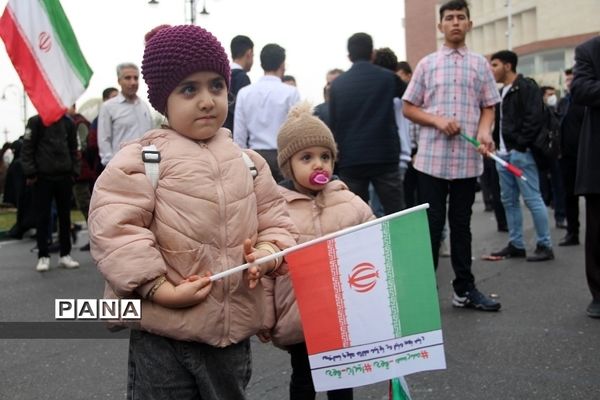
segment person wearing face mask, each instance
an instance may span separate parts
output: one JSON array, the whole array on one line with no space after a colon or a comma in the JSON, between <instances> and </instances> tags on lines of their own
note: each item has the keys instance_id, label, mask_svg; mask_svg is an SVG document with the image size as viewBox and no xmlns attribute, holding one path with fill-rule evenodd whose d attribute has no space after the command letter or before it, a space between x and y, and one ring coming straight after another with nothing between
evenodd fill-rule
<instances>
[{"instance_id":1,"label":"person wearing face mask","mask_svg":"<svg viewBox=\"0 0 600 400\"><path fill-rule=\"evenodd\" d=\"M558 102L558 98L557 97L555 88L551 86L542 86L540 89L542 92L544 103L548 106L554 111L556 110L556 106Z\"/></svg>"},{"instance_id":2,"label":"person wearing face mask","mask_svg":"<svg viewBox=\"0 0 600 400\"><path fill-rule=\"evenodd\" d=\"M565 192L558 159L552 159L548 161L546 169L540 168L540 189L544 200L546 204L554 209L555 228L567 229L566 217ZM540 89L545 104L551 111L557 114L557 105L558 101L555 88L551 86L541 86Z\"/></svg>"}]
</instances>

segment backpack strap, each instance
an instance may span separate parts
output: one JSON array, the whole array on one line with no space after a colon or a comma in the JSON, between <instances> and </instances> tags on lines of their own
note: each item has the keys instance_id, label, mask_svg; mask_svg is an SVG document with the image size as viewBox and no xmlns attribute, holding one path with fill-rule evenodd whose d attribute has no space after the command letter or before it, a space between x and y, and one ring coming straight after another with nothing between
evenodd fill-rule
<instances>
[{"instance_id":1,"label":"backpack strap","mask_svg":"<svg viewBox=\"0 0 600 400\"><path fill-rule=\"evenodd\" d=\"M146 175L150 181L154 189L156 189L158 182L160 169L159 168L159 164L161 160L161 156L155 145L149 145L142 148L142 160L144 161L145 171ZM242 151L242 158L249 170L253 180L257 177L258 173L256 166L246 152Z\"/></svg>"},{"instance_id":2,"label":"backpack strap","mask_svg":"<svg viewBox=\"0 0 600 400\"><path fill-rule=\"evenodd\" d=\"M257 169L254 163L247 153L243 151L242 152L242 157L245 163L248 168L253 179L253 180L257 177L258 173Z\"/></svg>"},{"instance_id":3,"label":"backpack strap","mask_svg":"<svg viewBox=\"0 0 600 400\"><path fill-rule=\"evenodd\" d=\"M146 175L150 181L154 189L156 189L159 177L159 165L161 158L160 153L157 149L155 145L149 145L142 148L142 159L144 163Z\"/></svg>"}]
</instances>

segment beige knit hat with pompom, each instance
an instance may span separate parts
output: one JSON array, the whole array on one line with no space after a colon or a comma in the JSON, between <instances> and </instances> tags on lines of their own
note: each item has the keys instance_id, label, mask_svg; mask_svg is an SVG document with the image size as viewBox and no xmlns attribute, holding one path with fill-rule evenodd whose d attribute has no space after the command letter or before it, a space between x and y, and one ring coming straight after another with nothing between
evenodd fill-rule
<instances>
[{"instance_id":1,"label":"beige knit hat with pompom","mask_svg":"<svg viewBox=\"0 0 600 400\"><path fill-rule=\"evenodd\" d=\"M319 118L314 116L312 112L312 106L306 101L295 106L289 111L287 119L280 129L277 137L278 153L277 159L281 172L285 178L292 179L293 177L289 160L295 153L309 147L316 146L320 146L325 147L331 150L334 162L337 157L337 147L330 129Z\"/></svg>"}]
</instances>

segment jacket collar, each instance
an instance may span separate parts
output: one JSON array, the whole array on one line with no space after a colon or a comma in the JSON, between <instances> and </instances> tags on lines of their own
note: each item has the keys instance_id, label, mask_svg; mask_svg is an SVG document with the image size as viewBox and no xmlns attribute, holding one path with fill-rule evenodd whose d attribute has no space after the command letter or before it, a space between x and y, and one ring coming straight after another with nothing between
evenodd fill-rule
<instances>
[{"instance_id":1,"label":"jacket collar","mask_svg":"<svg viewBox=\"0 0 600 400\"><path fill-rule=\"evenodd\" d=\"M524 79L525 79L522 74L517 74L517 76L513 82L511 88L509 89L509 93L511 93L515 91L520 90L520 86L522 85Z\"/></svg>"},{"instance_id":2,"label":"jacket collar","mask_svg":"<svg viewBox=\"0 0 600 400\"><path fill-rule=\"evenodd\" d=\"M352 63L351 69L354 68L362 68L363 66L367 66L372 65L374 64L370 61L366 60L357 60Z\"/></svg>"},{"instance_id":3,"label":"jacket collar","mask_svg":"<svg viewBox=\"0 0 600 400\"><path fill-rule=\"evenodd\" d=\"M230 69L238 69L243 70L243 67L237 63L232 61L230 65Z\"/></svg>"}]
</instances>

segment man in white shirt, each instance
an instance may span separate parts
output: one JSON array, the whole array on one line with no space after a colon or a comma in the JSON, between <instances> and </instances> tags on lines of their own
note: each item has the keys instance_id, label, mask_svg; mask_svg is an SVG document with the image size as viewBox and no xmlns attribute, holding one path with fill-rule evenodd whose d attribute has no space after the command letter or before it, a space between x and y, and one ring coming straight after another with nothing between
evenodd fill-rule
<instances>
[{"instance_id":1,"label":"man in white shirt","mask_svg":"<svg viewBox=\"0 0 600 400\"><path fill-rule=\"evenodd\" d=\"M260 56L261 65L265 74L257 82L243 88L239 91L237 96L234 120L234 140L240 147L254 149L266 160L276 181L283 179L277 164L277 135L280 128L286 119L289 111L294 105L300 101L300 96L298 91L295 87L282 83L282 78L285 72L285 49L276 44L267 44L262 50Z\"/></svg>"},{"instance_id":2,"label":"man in white shirt","mask_svg":"<svg viewBox=\"0 0 600 400\"><path fill-rule=\"evenodd\" d=\"M139 69L134 63L122 63L117 66L117 76L121 91L117 96L107 101L101 106L98 119L98 146L102 165L106 166L120 148L121 144L139 138L146 132L154 127L151 110L148 105L137 96L139 85Z\"/></svg>"}]
</instances>

